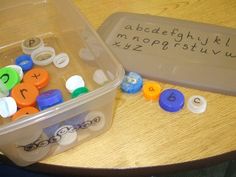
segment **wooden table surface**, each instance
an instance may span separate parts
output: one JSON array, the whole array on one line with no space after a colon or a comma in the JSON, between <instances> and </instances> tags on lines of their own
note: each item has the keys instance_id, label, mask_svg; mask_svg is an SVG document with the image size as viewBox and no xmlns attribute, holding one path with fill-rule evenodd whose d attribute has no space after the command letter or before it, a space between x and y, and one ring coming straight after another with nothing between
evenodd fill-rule
<instances>
[{"instance_id":1,"label":"wooden table surface","mask_svg":"<svg viewBox=\"0 0 236 177\"><path fill-rule=\"evenodd\" d=\"M110 130L96 138L82 144L65 152L43 160L41 163L59 165L70 167L110 168L123 168L138 167L159 166L175 164L213 157L236 150L236 97L223 95L171 85L165 83L161 83L163 88L176 88L180 90L184 93L186 99L193 95L202 95L207 99L208 103L207 111L202 114L192 114L186 107L178 113L168 113L163 111L156 102L146 101L141 92L134 95L125 94L118 91L113 124ZM113 13L122 11L156 15L207 23L236 28L236 0L186 0L185 1L173 0L166 1L160 0L79 0L75 0L75 3L95 29L99 27L105 19Z\"/></svg>"}]
</instances>

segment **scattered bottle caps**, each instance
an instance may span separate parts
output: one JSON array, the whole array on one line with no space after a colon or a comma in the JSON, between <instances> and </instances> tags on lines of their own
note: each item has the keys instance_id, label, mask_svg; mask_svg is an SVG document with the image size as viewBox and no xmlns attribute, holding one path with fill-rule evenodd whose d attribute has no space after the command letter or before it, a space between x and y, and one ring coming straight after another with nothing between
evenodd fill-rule
<instances>
[{"instance_id":1,"label":"scattered bottle caps","mask_svg":"<svg viewBox=\"0 0 236 177\"><path fill-rule=\"evenodd\" d=\"M22 51L26 54L30 55L33 51L39 48L44 46L43 40L41 38L37 37L32 37L30 38L29 38L25 40L21 43Z\"/></svg>"},{"instance_id":2,"label":"scattered bottle caps","mask_svg":"<svg viewBox=\"0 0 236 177\"><path fill-rule=\"evenodd\" d=\"M159 83L151 81L147 81L149 82L144 83L143 88L143 94L146 99L151 100L157 100L161 92L161 87Z\"/></svg>"},{"instance_id":3,"label":"scattered bottle caps","mask_svg":"<svg viewBox=\"0 0 236 177\"><path fill-rule=\"evenodd\" d=\"M9 66L5 66L13 69L18 73L18 74L20 78L20 82L22 79L24 74L22 68L18 65L7 65Z\"/></svg>"},{"instance_id":4,"label":"scattered bottle caps","mask_svg":"<svg viewBox=\"0 0 236 177\"><path fill-rule=\"evenodd\" d=\"M27 55L21 55L17 57L15 61L15 64L21 67L24 72L29 70L32 69L33 65L33 62L31 56Z\"/></svg>"},{"instance_id":5,"label":"scattered bottle caps","mask_svg":"<svg viewBox=\"0 0 236 177\"><path fill-rule=\"evenodd\" d=\"M21 108L31 106L35 106L36 104L36 99L39 94L39 92L37 88L33 85L28 83L20 83L13 88L11 92L11 96L15 99L16 102L18 107Z\"/></svg>"},{"instance_id":6,"label":"scattered bottle caps","mask_svg":"<svg viewBox=\"0 0 236 177\"><path fill-rule=\"evenodd\" d=\"M141 76L137 73L133 72L129 72L124 78L122 83L121 84L121 90L126 93L132 93L130 94L136 93L141 90L141 89L143 85L143 80Z\"/></svg>"},{"instance_id":7,"label":"scattered bottle caps","mask_svg":"<svg viewBox=\"0 0 236 177\"><path fill-rule=\"evenodd\" d=\"M15 98L9 97L2 97L4 98L0 98L0 114L3 118L7 118L15 114L17 110L17 105L15 100L13 99Z\"/></svg>"},{"instance_id":8,"label":"scattered bottle caps","mask_svg":"<svg viewBox=\"0 0 236 177\"><path fill-rule=\"evenodd\" d=\"M15 121L25 116L39 112L39 110L34 107L25 107L21 109L20 109L12 116L11 120L14 121Z\"/></svg>"},{"instance_id":9,"label":"scattered bottle caps","mask_svg":"<svg viewBox=\"0 0 236 177\"><path fill-rule=\"evenodd\" d=\"M62 68L66 67L69 63L70 60L68 55L65 53L61 53L57 55L53 58L53 61L54 65L58 68Z\"/></svg>"},{"instance_id":10,"label":"scattered bottle caps","mask_svg":"<svg viewBox=\"0 0 236 177\"><path fill-rule=\"evenodd\" d=\"M17 74L16 70L13 69L8 67L4 67L0 69L0 80L1 80L4 85L5 83L6 88L9 90L11 90L14 86L20 82L20 77L18 73Z\"/></svg>"},{"instance_id":11,"label":"scattered bottle caps","mask_svg":"<svg viewBox=\"0 0 236 177\"><path fill-rule=\"evenodd\" d=\"M93 79L97 84L102 85L109 80L108 79L107 77L102 69L98 69L94 72L93 77Z\"/></svg>"},{"instance_id":12,"label":"scattered bottle caps","mask_svg":"<svg viewBox=\"0 0 236 177\"><path fill-rule=\"evenodd\" d=\"M6 86L7 85L3 84L2 80L0 80L0 98L5 97L7 97L9 95L9 91Z\"/></svg>"},{"instance_id":13,"label":"scattered bottle caps","mask_svg":"<svg viewBox=\"0 0 236 177\"><path fill-rule=\"evenodd\" d=\"M40 94L37 98L37 102L39 109L40 110L44 110L55 105L59 104L63 102L63 98L62 93L59 89L52 89L54 90L49 90Z\"/></svg>"},{"instance_id":14,"label":"scattered bottle caps","mask_svg":"<svg viewBox=\"0 0 236 177\"><path fill-rule=\"evenodd\" d=\"M66 83L66 87L69 92L71 93L76 89L80 87L84 87L85 85L85 83L82 77L78 75L74 75L72 76L68 79L67 79Z\"/></svg>"},{"instance_id":15,"label":"scattered bottle caps","mask_svg":"<svg viewBox=\"0 0 236 177\"><path fill-rule=\"evenodd\" d=\"M80 87L76 89L72 92L71 97L71 98L75 98L79 96L89 92L88 88L86 87Z\"/></svg>"},{"instance_id":16,"label":"scattered bottle caps","mask_svg":"<svg viewBox=\"0 0 236 177\"><path fill-rule=\"evenodd\" d=\"M171 112L176 112L183 108L184 104L184 95L179 91L175 89L166 89L160 94L159 103L160 107L166 111Z\"/></svg>"},{"instance_id":17,"label":"scattered bottle caps","mask_svg":"<svg viewBox=\"0 0 236 177\"><path fill-rule=\"evenodd\" d=\"M189 98L187 106L190 111L194 113L199 113L197 114L201 113L205 112L205 111L207 107L207 103L206 99L202 96L191 96L193 97Z\"/></svg>"},{"instance_id":18,"label":"scattered bottle caps","mask_svg":"<svg viewBox=\"0 0 236 177\"><path fill-rule=\"evenodd\" d=\"M50 47L41 47L37 49L32 52L31 56L33 63L37 65L44 66L49 64L53 62L53 58L55 57L55 52L54 48Z\"/></svg>"},{"instance_id":19,"label":"scattered bottle caps","mask_svg":"<svg viewBox=\"0 0 236 177\"><path fill-rule=\"evenodd\" d=\"M45 69L41 68L34 68L30 70L24 75L23 80L23 82L32 84L33 85L39 89L41 89L47 86L49 82L49 75L47 71Z\"/></svg>"}]
</instances>

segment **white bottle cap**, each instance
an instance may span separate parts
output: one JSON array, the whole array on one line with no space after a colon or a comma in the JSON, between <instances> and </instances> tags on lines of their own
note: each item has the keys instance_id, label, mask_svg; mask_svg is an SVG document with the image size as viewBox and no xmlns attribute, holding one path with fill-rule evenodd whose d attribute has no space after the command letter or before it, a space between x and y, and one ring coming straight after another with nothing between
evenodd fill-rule
<instances>
[{"instance_id":1,"label":"white bottle cap","mask_svg":"<svg viewBox=\"0 0 236 177\"><path fill-rule=\"evenodd\" d=\"M60 141L59 139L58 144L63 145L61 146L66 146L71 144L75 142L77 138L77 133L75 129L74 130L73 126L69 125L63 125L65 126L61 126L55 133L54 136L61 136Z\"/></svg>"},{"instance_id":2,"label":"white bottle cap","mask_svg":"<svg viewBox=\"0 0 236 177\"><path fill-rule=\"evenodd\" d=\"M21 81L22 80L24 73L23 75L23 71L21 67L17 65L7 65L9 66L5 66L13 69L19 74L20 80Z\"/></svg>"},{"instance_id":3,"label":"white bottle cap","mask_svg":"<svg viewBox=\"0 0 236 177\"><path fill-rule=\"evenodd\" d=\"M29 38L23 41L21 44L22 49L24 53L29 55L35 50L39 48L44 46L43 40L41 38L37 37L32 37L30 38Z\"/></svg>"},{"instance_id":4,"label":"white bottle cap","mask_svg":"<svg viewBox=\"0 0 236 177\"><path fill-rule=\"evenodd\" d=\"M7 118L15 114L17 110L17 105L15 100L13 99L15 98L9 97L2 97L4 98L0 98L0 114L3 118Z\"/></svg>"},{"instance_id":5,"label":"white bottle cap","mask_svg":"<svg viewBox=\"0 0 236 177\"><path fill-rule=\"evenodd\" d=\"M37 49L32 52L31 56L33 63L37 65L44 66L49 64L53 62L53 58L55 57L55 52L54 48L50 47L41 47Z\"/></svg>"},{"instance_id":6,"label":"white bottle cap","mask_svg":"<svg viewBox=\"0 0 236 177\"><path fill-rule=\"evenodd\" d=\"M67 90L71 93L76 89L82 87L86 86L85 85L85 83L82 77L78 75L74 75L70 77L66 82L66 86Z\"/></svg>"},{"instance_id":7,"label":"white bottle cap","mask_svg":"<svg viewBox=\"0 0 236 177\"><path fill-rule=\"evenodd\" d=\"M102 130L105 126L106 122L104 114L101 112L91 112L85 117L85 121L90 121L91 123L89 127L87 128L93 131L97 131Z\"/></svg>"},{"instance_id":8,"label":"white bottle cap","mask_svg":"<svg viewBox=\"0 0 236 177\"><path fill-rule=\"evenodd\" d=\"M205 98L201 96L191 96L193 97L189 98L187 106L190 111L194 113L201 113L205 112L207 106L207 102Z\"/></svg>"},{"instance_id":9,"label":"white bottle cap","mask_svg":"<svg viewBox=\"0 0 236 177\"><path fill-rule=\"evenodd\" d=\"M62 68L67 66L69 64L69 60L70 60L68 55L65 53L61 53L57 55L53 58L53 61L54 65L58 68Z\"/></svg>"},{"instance_id":10,"label":"white bottle cap","mask_svg":"<svg viewBox=\"0 0 236 177\"><path fill-rule=\"evenodd\" d=\"M2 81L1 79L0 81L0 98L5 97L7 97L9 95L9 91ZM1 107L0 106L0 108L1 108Z\"/></svg>"},{"instance_id":11,"label":"white bottle cap","mask_svg":"<svg viewBox=\"0 0 236 177\"><path fill-rule=\"evenodd\" d=\"M99 69L95 71L93 75L93 79L97 84L102 85L106 82L108 81L108 79L103 70Z\"/></svg>"}]
</instances>

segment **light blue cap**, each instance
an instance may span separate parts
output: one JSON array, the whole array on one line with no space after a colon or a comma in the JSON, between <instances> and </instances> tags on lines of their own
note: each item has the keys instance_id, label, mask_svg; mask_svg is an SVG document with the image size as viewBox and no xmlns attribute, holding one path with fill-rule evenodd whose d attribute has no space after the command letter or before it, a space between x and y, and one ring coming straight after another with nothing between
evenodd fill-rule
<instances>
[{"instance_id":1,"label":"light blue cap","mask_svg":"<svg viewBox=\"0 0 236 177\"><path fill-rule=\"evenodd\" d=\"M133 72L129 72L124 78L122 83L121 84L121 90L124 92L134 94L132 93L136 93L141 90L141 89L143 85L143 80L141 76L137 73Z\"/></svg>"}]
</instances>

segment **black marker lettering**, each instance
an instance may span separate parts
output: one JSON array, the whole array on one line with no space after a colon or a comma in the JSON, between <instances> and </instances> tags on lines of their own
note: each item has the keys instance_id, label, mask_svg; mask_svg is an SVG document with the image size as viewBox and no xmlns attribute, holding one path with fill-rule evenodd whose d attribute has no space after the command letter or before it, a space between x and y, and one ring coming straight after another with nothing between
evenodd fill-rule
<instances>
[{"instance_id":1,"label":"black marker lettering","mask_svg":"<svg viewBox=\"0 0 236 177\"><path fill-rule=\"evenodd\" d=\"M135 51L142 51L140 48L144 47L141 45L135 45L137 46L132 49Z\"/></svg>"},{"instance_id":2,"label":"black marker lettering","mask_svg":"<svg viewBox=\"0 0 236 177\"><path fill-rule=\"evenodd\" d=\"M158 28L156 28L152 30L152 34L153 33L159 34L160 27Z\"/></svg>"},{"instance_id":3,"label":"black marker lettering","mask_svg":"<svg viewBox=\"0 0 236 177\"><path fill-rule=\"evenodd\" d=\"M191 46L191 48L192 46L191 51L196 51L194 50L196 47L196 43L193 43L195 44Z\"/></svg>"},{"instance_id":4,"label":"black marker lettering","mask_svg":"<svg viewBox=\"0 0 236 177\"><path fill-rule=\"evenodd\" d=\"M208 38L206 39L204 43L203 42L200 38L199 36L198 39L200 41L201 45L205 45L203 46L207 45L208 41Z\"/></svg>"},{"instance_id":5,"label":"black marker lettering","mask_svg":"<svg viewBox=\"0 0 236 177\"><path fill-rule=\"evenodd\" d=\"M177 39L178 38L173 39L177 42L181 42L183 39L183 33L178 33L177 37L179 38Z\"/></svg>"},{"instance_id":6,"label":"black marker lettering","mask_svg":"<svg viewBox=\"0 0 236 177\"><path fill-rule=\"evenodd\" d=\"M36 79L37 81L39 76L40 78L40 74L35 74L30 77L32 77Z\"/></svg>"},{"instance_id":7,"label":"black marker lettering","mask_svg":"<svg viewBox=\"0 0 236 177\"><path fill-rule=\"evenodd\" d=\"M206 54L207 54L207 49L201 48L200 52Z\"/></svg>"},{"instance_id":8,"label":"black marker lettering","mask_svg":"<svg viewBox=\"0 0 236 177\"><path fill-rule=\"evenodd\" d=\"M127 49L126 50L130 48L131 46L132 45L127 43L124 47L123 49Z\"/></svg>"},{"instance_id":9,"label":"black marker lettering","mask_svg":"<svg viewBox=\"0 0 236 177\"><path fill-rule=\"evenodd\" d=\"M188 45L186 44L184 44L183 47L184 50L187 50L188 49Z\"/></svg>"},{"instance_id":10,"label":"black marker lettering","mask_svg":"<svg viewBox=\"0 0 236 177\"><path fill-rule=\"evenodd\" d=\"M132 30L133 30L133 29L131 25L127 25L126 27L125 25L125 29Z\"/></svg>"},{"instance_id":11,"label":"black marker lettering","mask_svg":"<svg viewBox=\"0 0 236 177\"><path fill-rule=\"evenodd\" d=\"M169 99L167 100L172 102L176 100L176 98L173 92L172 92L167 99Z\"/></svg>"},{"instance_id":12,"label":"black marker lettering","mask_svg":"<svg viewBox=\"0 0 236 177\"><path fill-rule=\"evenodd\" d=\"M164 31L163 30L162 35L167 35L168 33L168 31Z\"/></svg>"},{"instance_id":13,"label":"black marker lettering","mask_svg":"<svg viewBox=\"0 0 236 177\"><path fill-rule=\"evenodd\" d=\"M180 43L176 43L175 42L174 47L180 46Z\"/></svg>"},{"instance_id":14,"label":"black marker lettering","mask_svg":"<svg viewBox=\"0 0 236 177\"><path fill-rule=\"evenodd\" d=\"M138 36L134 36L132 39L133 40L137 40L135 41L139 42L139 37Z\"/></svg>"},{"instance_id":15,"label":"black marker lettering","mask_svg":"<svg viewBox=\"0 0 236 177\"><path fill-rule=\"evenodd\" d=\"M28 92L28 90L26 89L20 89L20 92L23 98L26 99L25 94L24 96L24 92Z\"/></svg>"},{"instance_id":16,"label":"black marker lettering","mask_svg":"<svg viewBox=\"0 0 236 177\"><path fill-rule=\"evenodd\" d=\"M125 34L120 34L120 32L117 36L117 38L122 38L127 39L127 35Z\"/></svg>"},{"instance_id":17,"label":"black marker lettering","mask_svg":"<svg viewBox=\"0 0 236 177\"><path fill-rule=\"evenodd\" d=\"M194 103L200 104L198 103L200 103L200 98L196 98L194 99Z\"/></svg>"},{"instance_id":18,"label":"black marker lettering","mask_svg":"<svg viewBox=\"0 0 236 177\"><path fill-rule=\"evenodd\" d=\"M190 38L193 40L195 38L191 35L191 31L190 33L189 31L186 37L187 39Z\"/></svg>"},{"instance_id":19,"label":"black marker lettering","mask_svg":"<svg viewBox=\"0 0 236 177\"><path fill-rule=\"evenodd\" d=\"M162 46L162 50L167 50L168 48L168 43L169 45L168 41L164 41L162 44L163 48Z\"/></svg>"},{"instance_id":20,"label":"black marker lettering","mask_svg":"<svg viewBox=\"0 0 236 177\"><path fill-rule=\"evenodd\" d=\"M144 31L145 32L149 33L150 31L150 29L149 28L145 28Z\"/></svg>"},{"instance_id":21,"label":"black marker lettering","mask_svg":"<svg viewBox=\"0 0 236 177\"><path fill-rule=\"evenodd\" d=\"M136 29L136 31L142 31L143 29L139 23Z\"/></svg>"},{"instance_id":22,"label":"black marker lettering","mask_svg":"<svg viewBox=\"0 0 236 177\"><path fill-rule=\"evenodd\" d=\"M221 38L220 40L219 36L216 36L216 37L213 43L215 43L219 45L220 45Z\"/></svg>"},{"instance_id":23,"label":"black marker lettering","mask_svg":"<svg viewBox=\"0 0 236 177\"><path fill-rule=\"evenodd\" d=\"M226 43L226 47L229 47L230 39L231 41L230 37L229 37Z\"/></svg>"},{"instance_id":24,"label":"black marker lettering","mask_svg":"<svg viewBox=\"0 0 236 177\"><path fill-rule=\"evenodd\" d=\"M5 85L9 80L9 76L10 77L8 73L4 73L6 74L3 74L0 78Z\"/></svg>"},{"instance_id":25,"label":"black marker lettering","mask_svg":"<svg viewBox=\"0 0 236 177\"><path fill-rule=\"evenodd\" d=\"M155 44L159 44L161 42L158 40L154 40L151 45L152 46Z\"/></svg>"},{"instance_id":26,"label":"black marker lettering","mask_svg":"<svg viewBox=\"0 0 236 177\"><path fill-rule=\"evenodd\" d=\"M152 86L151 88L150 86L149 90L150 92L155 91Z\"/></svg>"},{"instance_id":27,"label":"black marker lettering","mask_svg":"<svg viewBox=\"0 0 236 177\"><path fill-rule=\"evenodd\" d=\"M121 42L116 42L111 45L119 47L121 46Z\"/></svg>"},{"instance_id":28,"label":"black marker lettering","mask_svg":"<svg viewBox=\"0 0 236 177\"><path fill-rule=\"evenodd\" d=\"M236 56L236 55L231 54L233 53L227 52L226 51L225 56L228 57L235 58Z\"/></svg>"},{"instance_id":29,"label":"black marker lettering","mask_svg":"<svg viewBox=\"0 0 236 177\"><path fill-rule=\"evenodd\" d=\"M30 39L29 42L29 47L31 47L35 42L35 40L34 39Z\"/></svg>"},{"instance_id":30,"label":"black marker lettering","mask_svg":"<svg viewBox=\"0 0 236 177\"><path fill-rule=\"evenodd\" d=\"M150 41L150 39L146 38L144 40L143 38L143 43L149 43Z\"/></svg>"},{"instance_id":31,"label":"black marker lettering","mask_svg":"<svg viewBox=\"0 0 236 177\"><path fill-rule=\"evenodd\" d=\"M216 55L222 51L216 51L213 49L212 51L214 55Z\"/></svg>"},{"instance_id":32,"label":"black marker lettering","mask_svg":"<svg viewBox=\"0 0 236 177\"><path fill-rule=\"evenodd\" d=\"M175 28L171 31L171 35L172 37L175 33L176 34L177 31L180 31L176 28Z\"/></svg>"}]
</instances>

